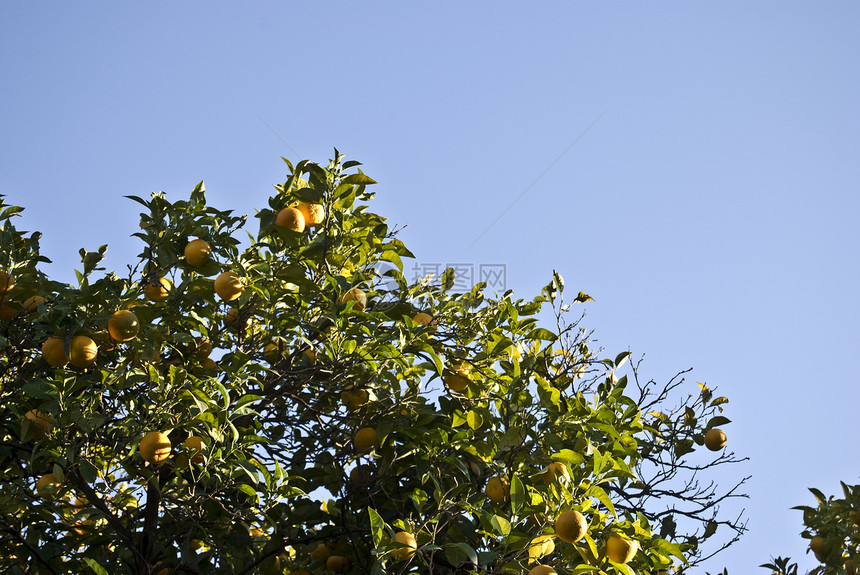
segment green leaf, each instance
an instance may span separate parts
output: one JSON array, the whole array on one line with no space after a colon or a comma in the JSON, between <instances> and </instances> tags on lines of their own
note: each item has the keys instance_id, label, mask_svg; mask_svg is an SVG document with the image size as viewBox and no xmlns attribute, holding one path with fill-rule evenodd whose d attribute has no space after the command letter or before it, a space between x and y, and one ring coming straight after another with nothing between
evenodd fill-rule
<instances>
[{"instance_id":1,"label":"green leaf","mask_svg":"<svg viewBox=\"0 0 860 575\"><path fill-rule=\"evenodd\" d=\"M537 340L537 339L549 341L556 341L558 338L558 336L552 332L544 328L537 328L533 330L526 336L528 339Z\"/></svg>"},{"instance_id":2,"label":"green leaf","mask_svg":"<svg viewBox=\"0 0 860 575\"><path fill-rule=\"evenodd\" d=\"M368 507L369 519L370 519L371 533L373 538L374 546L377 549L383 546L383 542L385 526L385 523L379 513L372 508Z\"/></svg>"},{"instance_id":3,"label":"green leaf","mask_svg":"<svg viewBox=\"0 0 860 575\"><path fill-rule=\"evenodd\" d=\"M585 497L593 497L597 499L612 513L617 521L618 516L611 500L605 490L603 490L600 486L592 484L585 492Z\"/></svg>"},{"instance_id":4,"label":"green leaf","mask_svg":"<svg viewBox=\"0 0 860 575\"><path fill-rule=\"evenodd\" d=\"M443 546L446 558L452 565L460 565L466 562L470 562L476 565L478 564L477 552L472 547L465 543L448 543Z\"/></svg>"},{"instance_id":5,"label":"green leaf","mask_svg":"<svg viewBox=\"0 0 860 575\"><path fill-rule=\"evenodd\" d=\"M109 575L107 571L95 560L86 556L83 560L97 575Z\"/></svg>"},{"instance_id":6,"label":"green leaf","mask_svg":"<svg viewBox=\"0 0 860 575\"><path fill-rule=\"evenodd\" d=\"M98 472L95 466L86 459L81 459L79 466L81 478L87 483L91 484L95 482L98 476Z\"/></svg>"},{"instance_id":7,"label":"green leaf","mask_svg":"<svg viewBox=\"0 0 860 575\"><path fill-rule=\"evenodd\" d=\"M710 429L731 423L731 420L723 416L715 416L709 420L706 426L706 429Z\"/></svg>"},{"instance_id":8,"label":"green leaf","mask_svg":"<svg viewBox=\"0 0 860 575\"><path fill-rule=\"evenodd\" d=\"M526 502L527 493L524 485L517 475L513 475L510 488L512 513L516 516Z\"/></svg>"},{"instance_id":9,"label":"green leaf","mask_svg":"<svg viewBox=\"0 0 860 575\"><path fill-rule=\"evenodd\" d=\"M472 430L476 430L480 428L483 423L483 418L480 413L473 410L470 410L467 414L466 418L469 426Z\"/></svg>"},{"instance_id":10,"label":"green leaf","mask_svg":"<svg viewBox=\"0 0 860 575\"><path fill-rule=\"evenodd\" d=\"M552 460L566 463L573 467L576 467L583 464L585 460L584 456L581 454L569 449L563 449L558 452L551 455Z\"/></svg>"},{"instance_id":11,"label":"green leaf","mask_svg":"<svg viewBox=\"0 0 860 575\"><path fill-rule=\"evenodd\" d=\"M504 537L508 536L511 530L511 525L509 521L505 518L496 514L491 517L491 523L495 531Z\"/></svg>"},{"instance_id":12,"label":"green leaf","mask_svg":"<svg viewBox=\"0 0 860 575\"><path fill-rule=\"evenodd\" d=\"M364 174L359 173L357 174L351 174L343 178L340 182L352 185L372 185L378 182Z\"/></svg>"},{"instance_id":13,"label":"green leaf","mask_svg":"<svg viewBox=\"0 0 860 575\"><path fill-rule=\"evenodd\" d=\"M651 546L654 549L664 554L673 556L677 558L686 565L689 565L688 561L677 545L661 538L652 539Z\"/></svg>"}]
</instances>

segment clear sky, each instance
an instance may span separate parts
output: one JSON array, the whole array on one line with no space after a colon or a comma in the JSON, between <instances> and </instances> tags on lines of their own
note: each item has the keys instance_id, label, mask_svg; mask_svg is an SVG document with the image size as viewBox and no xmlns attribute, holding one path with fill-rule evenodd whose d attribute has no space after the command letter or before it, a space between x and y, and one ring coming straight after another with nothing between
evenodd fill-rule
<instances>
[{"instance_id":1,"label":"clear sky","mask_svg":"<svg viewBox=\"0 0 860 575\"><path fill-rule=\"evenodd\" d=\"M800 538L801 516L791 506L812 503L809 485L836 495L840 481L860 483L856 438L860 393L853 371L860 347L860 3L843 1L818 3L782 1L749 2L271 2L4 2L0 8L0 193L27 209L18 227L42 230L49 273L71 281L79 248L110 244L108 265L120 270L137 255L137 205L121 197L161 191L180 200L203 178L212 204L252 215L286 173L280 156L326 162L334 147L365 164L366 172L380 182L373 210L406 227L401 237L423 263L505 264L507 287L530 299L559 270L571 291L591 293L586 322L612 356L628 348L646 356L643 373L662 382L681 369L694 367L690 386L701 380L728 397L728 445L750 462L726 471L723 482L750 474L747 536L708 565L710 572L752 573L773 554L793 554L806 569L813 565Z\"/></svg>"}]
</instances>

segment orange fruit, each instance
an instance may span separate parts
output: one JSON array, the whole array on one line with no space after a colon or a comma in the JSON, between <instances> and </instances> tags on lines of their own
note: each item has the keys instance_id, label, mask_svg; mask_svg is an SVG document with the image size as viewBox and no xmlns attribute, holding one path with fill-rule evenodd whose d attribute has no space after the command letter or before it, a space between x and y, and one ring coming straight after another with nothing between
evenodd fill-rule
<instances>
[{"instance_id":1,"label":"orange fruit","mask_svg":"<svg viewBox=\"0 0 860 575\"><path fill-rule=\"evenodd\" d=\"M15 280L13 276L7 272L3 271L0 271L0 295L5 294L12 290L15 284Z\"/></svg>"},{"instance_id":2,"label":"orange fruit","mask_svg":"<svg viewBox=\"0 0 860 575\"><path fill-rule=\"evenodd\" d=\"M73 337L70 344L69 357L69 363L74 366L80 368L85 368L95 361L98 351L98 347L90 337L80 335Z\"/></svg>"},{"instance_id":3,"label":"orange fruit","mask_svg":"<svg viewBox=\"0 0 860 575\"><path fill-rule=\"evenodd\" d=\"M54 367L64 367L69 361L64 350L64 344L63 339L56 337L50 337L42 344L42 353L43 357L48 364Z\"/></svg>"},{"instance_id":4,"label":"orange fruit","mask_svg":"<svg viewBox=\"0 0 860 575\"><path fill-rule=\"evenodd\" d=\"M467 364L462 364L451 368L453 372L443 376L443 380L450 390L457 392L462 392L467 389L470 381L469 376L472 368Z\"/></svg>"},{"instance_id":5,"label":"orange fruit","mask_svg":"<svg viewBox=\"0 0 860 575\"><path fill-rule=\"evenodd\" d=\"M816 535L811 539L809 547L815 553L819 553L824 554L826 551L826 544L825 540L822 536Z\"/></svg>"},{"instance_id":6,"label":"orange fruit","mask_svg":"<svg viewBox=\"0 0 860 575\"><path fill-rule=\"evenodd\" d=\"M319 542L315 548L309 553L309 555L312 561L323 561L327 560L330 555L331 557L331 549L323 542Z\"/></svg>"},{"instance_id":7,"label":"orange fruit","mask_svg":"<svg viewBox=\"0 0 860 575\"><path fill-rule=\"evenodd\" d=\"M575 543L583 537L587 531L587 521L580 511L570 510L561 513L556 520L555 525L555 531L559 538L569 543Z\"/></svg>"},{"instance_id":8,"label":"orange fruit","mask_svg":"<svg viewBox=\"0 0 860 575\"><path fill-rule=\"evenodd\" d=\"M144 294L147 299L153 302L161 302L166 300L169 296L173 288L173 282L167 278L161 278L156 282L151 282L146 284L144 288Z\"/></svg>"},{"instance_id":9,"label":"orange fruit","mask_svg":"<svg viewBox=\"0 0 860 575\"><path fill-rule=\"evenodd\" d=\"M371 475L368 466L364 465L358 465L351 470L349 476L350 482L355 484L360 487L365 487L369 485L371 481Z\"/></svg>"},{"instance_id":10,"label":"orange fruit","mask_svg":"<svg viewBox=\"0 0 860 575\"><path fill-rule=\"evenodd\" d=\"M234 307L230 307L225 316L225 325L234 331L238 331L244 327L245 322L240 317L240 310Z\"/></svg>"},{"instance_id":11,"label":"orange fruit","mask_svg":"<svg viewBox=\"0 0 860 575\"><path fill-rule=\"evenodd\" d=\"M238 275L231 271L226 271L219 275L214 282L214 289L216 294L222 299L226 301L233 301L241 296L244 287Z\"/></svg>"},{"instance_id":12,"label":"orange fruit","mask_svg":"<svg viewBox=\"0 0 860 575\"><path fill-rule=\"evenodd\" d=\"M320 204L316 204L301 202L296 207L301 213L306 227L314 227L323 223L325 218L325 208Z\"/></svg>"},{"instance_id":13,"label":"orange fruit","mask_svg":"<svg viewBox=\"0 0 860 575\"><path fill-rule=\"evenodd\" d=\"M209 357L212 351L212 346L210 340L206 337L202 336L196 339L197 346L194 352L195 356L199 359L205 359Z\"/></svg>"},{"instance_id":14,"label":"orange fruit","mask_svg":"<svg viewBox=\"0 0 860 575\"><path fill-rule=\"evenodd\" d=\"M12 321L19 313L13 308L5 304L0 304L0 320L5 321Z\"/></svg>"},{"instance_id":15,"label":"orange fruit","mask_svg":"<svg viewBox=\"0 0 860 575\"><path fill-rule=\"evenodd\" d=\"M543 535L535 538L532 542L528 550L529 557L533 561L550 554L554 552L555 548L555 544L553 540L554 535Z\"/></svg>"},{"instance_id":16,"label":"orange fruit","mask_svg":"<svg viewBox=\"0 0 860 575\"><path fill-rule=\"evenodd\" d=\"M349 569L350 559L347 557L336 555L330 555L326 561L326 568L338 574L343 574Z\"/></svg>"},{"instance_id":17,"label":"orange fruit","mask_svg":"<svg viewBox=\"0 0 860 575\"><path fill-rule=\"evenodd\" d=\"M202 464L204 460L202 452L203 446L203 441L201 436L191 436L183 441L182 445L187 448L195 452L190 461L195 464Z\"/></svg>"},{"instance_id":18,"label":"orange fruit","mask_svg":"<svg viewBox=\"0 0 860 575\"><path fill-rule=\"evenodd\" d=\"M353 390L347 390L341 393L341 400L344 406L351 412L358 409L367 403L368 399L368 394L366 390L360 389Z\"/></svg>"},{"instance_id":19,"label":"orange fruit","mask_svg":"<svg viewBox=\"0 0 860 575\"><path fill-rule=\"evenodd\" d=\"M496 476L491 478L490 479L485 488L485 495L494 503L500 504L506 501L510 495L510 487L507 478L503 476Z\"/></svg>"},{"instance_id":20,"label":"orange fruit","mask_svg":"<svg viewBox=\"0 0 860 575\"><path fill-rule=\"evenodd\" d=\"M316 364L317 355L314 349L308 349L304 351L304 355L308 358L308 360L312 366Z\"/></svg>"},{"instance_id":21,"label":"orange fruit","mask_svg":"<svg viewBox=\"0 0 860 575\"><path fill-rule=\"evenodd\" d=\"M380 446L380 441L376 430L370 427L366 427L358 430L354 437L353 441L355 450L360 453L368 452Z\"/></svg>"},{"instance_id":22,"label":"orange fruit","mask_svg":"<svg viewBox=\"0 0 860 575\"><path fill-rule=\"evenodd\" d=\"M350 301L354 301L353 309L360 311L364 311L366 308L367 298L365 293L360 288L354 287L343 294L340 299L340 304L343 305Z\"/></svg>"},{"instance_id":23,"label":"orange fruit","mask_svg":"<svg viewBox=\"0 0 860 575\"><path fill-rule=\"evenodd\" d=\"M305 230L305 220L303 214L298 208L288 207L281 210L276 217L275 224L280 227L288 229L295 232L300 233Z\"/></svg>"},{"instance_id":24,"label":"orange fruit","mask_svg":"<svg viewBox=\"0 0 860 575\"><path fill-rule=\"evenodd\" d=\"M392 552L392 556L397 560L403 561L411 559L414 555L417 549L417 542L415 536L409 532L400 531L394 535L394 541L403 545L403 547L396 549Z\"/></svg>"},{"instance_id":25,"label":"orange fruit","mask_svg":"<svg viewBox=\"0 0 860 575\"><path fill-rule=\"evenodd\" d=\"M124 342L135 338L139 331L140 325L137 316L132 312L128 310L119 310L112 315L108 322L108 329L110 334L113 339L119 342Z\"/></svg>"},{"instance_id":26,"label":"orange fruit","mask_svg":"<svg viewBox=\"0 0 860 575\"><path fill-rule=\"evenodd\" d=\"M608 539L606 545L606 553L608 558L615 563L625 564L632 560L638 550L638 545L637 541L628 539L616 534L612 534Z\"/></svg>"},{"instance_id":27,"label":"orange fruit","mask_svg":"<svg viewBox=\"0 0 860 575\"><path fill-rule=\"evenodd\" d=\"M39 295L31 296L24 301L22 305L22 312L30 316L35 315L38 310L38 306L45 303L45 298Z\"/></svg>"},{"instance_id":28,"label":"orange fruit","mask_svg":"<svg viewBox=\"0 0 860 575\"><path fill-rule=\"evenodd\" d=\"M529 571L528 575L557 575L557 572L551 567L544 565L537 565Z\"/></svg>"},{"instance_id":29,"label":"orange fruit","mask_svg":"<svg viewBox=\"0 0 860 575\"><path fill-rule=\"evenodd\" d=\"M60 491L60 483L56 478L53 473L49 473L42 476L36 483L36 490L39 495L44 498L52 498Z\"/></svg>"},{"instance_id":30,"label":"orange fruit","mask_svg":"<svg viewBox=\"0 0 860 575\"><path fill-rule=\"evenodd\" d=\"M201 361L200 366L201 369L207 371L218 371L218 364L212 359L208 357Z\"/></svg>"},{"instance_id":31,"label":"orange fruit","mask_svg":"<svg viewBox=\"0 0 860 575\"><path fill-rule=\"evenodd\" d=\"M209 261L211 254L211 247L205 240L199 239L194 239L188 243L184 249L184 255L187 263L193 267L198 267Z\"/></svg>"},{"instance_id":32,"label":"orange fruit","mask_svg":"<svg viewBox=\"0 0 860 575\"><path fill-rule=\"evenodd\" d=\"M167 435L162 432L156 431L148 432L141 440L138 449L143 459L149 463L154 464L160 463L167 459L171 452L172 445Z\"/></svg>"},{"instance_id":33,"label":"orange fruit","mask_svg":"<svg viewBox=\"0 0 860 575\"><path fill-rule=\"evenodd\" d=\"M560 462L554 462L549 464L546 470L543 474L543 481L546 485L550 485L555 480L560 477L565 480L570 480L570 475L566 466Z\"/></svg>"},{"instance_id":34,"label":"orange fruit","mask_svg":"<svg viewBox=\"0 0 860 575\"><path fill-rule=\"evenodd\" d=\"M726 446L727 440L726 435L721 429L713 428L706 433L704 441L706 447L712 451L717 451Z\"/></svg>"},{"instance_id":35,"label":"orange fruit","mask_svg":"<svg viewBox=\"0 0 860 575\"><path fill-rule=\"evenodd\" d=\"M52 425L50 415L37 410L29 410L24 417L28 420L32 422L31 427L34 430L33 435L35 439L40 439L45 437L51 431Z\"/></svg>"},{"instance_id":36,"label":"orange fruit","mask_svg":"<svg viewBox=\"0 0 860 575\"><path fill-rule=\"evenodd\" d=\"M264 346L263 357L266 361L273 365L275 363L280 359L281 355L279 345L273 342L267 344Z\"/></svg>"}]
</instances>

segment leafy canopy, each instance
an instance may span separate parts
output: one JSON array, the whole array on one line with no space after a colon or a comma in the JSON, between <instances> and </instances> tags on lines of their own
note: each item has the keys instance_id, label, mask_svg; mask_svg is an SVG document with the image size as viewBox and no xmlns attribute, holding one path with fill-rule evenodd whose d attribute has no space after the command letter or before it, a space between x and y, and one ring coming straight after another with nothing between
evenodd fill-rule
<instances>
[{"instance_id":1,"label":"leafy canopy","mask_svg":"<svg viewBox=\"0 0 860 575\"><path fill-rule=\"evenodd\" d=\"M465 293L454 292L454 272L409 283L402 260L414 257L383 218L369 210L373 180L336 152L328 166L299 161L256 216L260 228L244 248L238 238L246 219L207 205L202 181L185 201L169 202L162 192L147 199L129 196L143 208L137 236L144 247L126 277L100 268L107 247L82 251L77 287L53 281L40 271L39 234L18 231L11 221L22 209L0 203L0 269L8 273L0 325L0 434L0 568L5 573L376 573L526 573L540 561L563 573L640 573L695 564L703 555L700 545L723 526L731 543L745 526L717 515L718 503L738 493L699 486L696 473L735 460L725 451L711 460L694 455L708 429L729 423L721 414L725 401L705 385L673 405L670 393L685 382L681 373L664 386L628 377L629 352L601 359L579 319L569 320L574 307L592 298L581 292L566 304L562 277L556 272L539 297L516 300L512 292L490 296L482 283ZM301 202L317 205L324 215L320 224L297 232L275 224L278 212ZM555 517L568 510L581 511L588 525L584 536L573 544L555 537ZM128 341L113 341L107 325L118 310L132 311L140 326ZM636 543L630 563L614 563L607 555L606 541L615 534ZM97 349L94 358L58 365L89 339ZM61 343L58 361L46 362L42 345L52 337ZM192 240L205 240L212 253L186 257L185 249ZM537 321L542 310L556 320L548 326Z\"/></svg>"}]
</instances>

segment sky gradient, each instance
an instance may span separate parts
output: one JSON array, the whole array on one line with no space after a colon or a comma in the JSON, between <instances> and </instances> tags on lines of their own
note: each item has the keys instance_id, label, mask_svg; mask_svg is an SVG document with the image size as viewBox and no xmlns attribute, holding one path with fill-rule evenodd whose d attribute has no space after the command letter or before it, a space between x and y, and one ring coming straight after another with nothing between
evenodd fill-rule
<instances>
[{"instance_id":1,"label":"sky gradient","mask_svg":"<svg viewBox=\"0 0 860 575\"><path fill-rule=\"evenodd\" d=\"M10 203L27 207L19 228L42 231L48 273L71 282L79 248L109 244L107 266L122 271L137 255L137 205L121 197L164 190L172 200L183 199L203 178L211 205L252 216L287 173L280 156L326 162L336 146L380 182L372 209L404 228L401 237L422 263L504 264L507 287L531 299L558 269L570 291L591 293L585 321L611 356L629 348L636 357L647 354L641 372L659 382L690 366L689 393L700 380L728 397L728 446L750 462L727 470L722 483L750 474L747 536L707 565L709 572L754 573L772 555L793 555L806 570L815 564L800 538L801 516L789 507L814 503L807 486L837 495L840 481L859 483L855 437L860 392L850 370L860 348L860 160L860 4L844 1L817 4L788 1L698 3L472 2L259 2L249 6L230 3L4 3L0 11L0 191Z\"/></svg>"}]
</instances>

